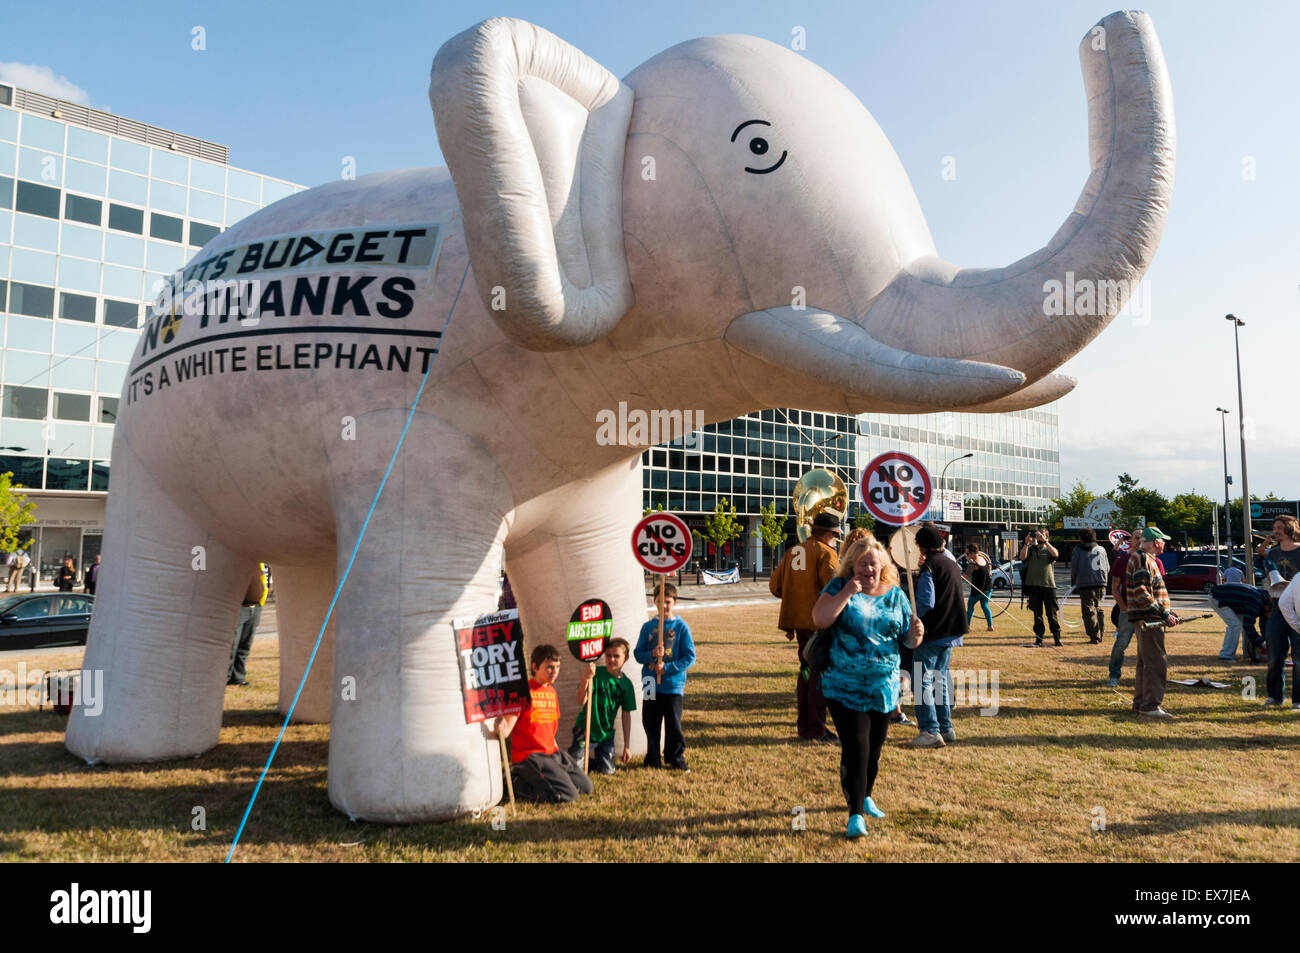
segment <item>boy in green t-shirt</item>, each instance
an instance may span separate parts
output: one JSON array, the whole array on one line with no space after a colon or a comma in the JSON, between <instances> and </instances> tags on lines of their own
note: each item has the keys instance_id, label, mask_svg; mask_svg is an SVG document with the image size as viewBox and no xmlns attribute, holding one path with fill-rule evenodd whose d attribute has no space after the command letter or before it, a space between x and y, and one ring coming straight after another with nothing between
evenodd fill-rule
<instances>
[{"instance_id":1,"label":"boy in green t-shirt","mask_svg":"<svg viewBox=\"0 0 1300 953\"><path fill-rule=\"evenodd\" d=\"M573 742L568 754L581 765L585 745L587 689L590 682L594 680L590 743L592 747L589 773L615 774L615 714L622 709L623 745L621 761L626 766L631 760L629 744L632 712L636 709L636 691L631 679L621 673L630 653L630 644L622 638L613 638L606 644L604 668L598 668L594 661L590 663L579 687L578 700L580 707L573 730Z\"/></svg>"}]
</instances>

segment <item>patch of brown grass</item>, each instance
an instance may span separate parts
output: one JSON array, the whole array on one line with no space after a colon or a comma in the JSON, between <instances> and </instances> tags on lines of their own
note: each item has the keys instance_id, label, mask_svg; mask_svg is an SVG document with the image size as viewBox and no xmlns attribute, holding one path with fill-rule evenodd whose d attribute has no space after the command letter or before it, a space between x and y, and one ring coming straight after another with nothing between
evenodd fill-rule
<instances>
[{"instance_id":1,"label":"patch of brown grass","mask_svg":"<svg viewBox=\"0 0 1300 953\"><path fill-rule=\"evenodd\" d=\"M632 767L611 778L596 777L594 795L564 806L522 805L499 831L488 815L445 824L398 827L349 822L330 807L326 794L327 725L290 727L239 846L236 860L384 861L579 860L1126 860L1300 860L1300 798L1293 772L1300 743L1300 714L1262 708L1264 666L1224 665L1215 659L1223 630L1211 619L1170 633L1170 678L1207 676L1233 685L1223 690L1169 687L1165 705L1176 719L1156 723L1130 713L1134 644L1118 692L1104 686L1110 644L1087 646L1080 630L1067 630L1065 648L1026 648L1028 614L1013 609L991 634L974 632L954 655L953 668L998 670L1000 707L995 717L964 706L953 715L959 743L934 751L907 748L915 729L892 729L874 795L889 817L869 823L870 837L850 844L842 836L846 812L838 784L838 748L794 741L794 649L775 628L776 602L772 606L696 609L684 614L696 635L700 659L688 679L684 721L692 773L685 775ZM223 859L278 730L276 644L267 639L254 644L248 688L228 690L221 746L197 759L140 766L86 766L63 749L61 716L27 707L0 707L0 858L8 860L125 860L216 861ZM27 658L29 667L75 667L80 652ZM1258 700L1242 699L1242 677L1255 678ZM195 807L205 811L207 830L192 830ZM1105 830L1092 830L1104 811Z\"/></svg>"}]
</instances>

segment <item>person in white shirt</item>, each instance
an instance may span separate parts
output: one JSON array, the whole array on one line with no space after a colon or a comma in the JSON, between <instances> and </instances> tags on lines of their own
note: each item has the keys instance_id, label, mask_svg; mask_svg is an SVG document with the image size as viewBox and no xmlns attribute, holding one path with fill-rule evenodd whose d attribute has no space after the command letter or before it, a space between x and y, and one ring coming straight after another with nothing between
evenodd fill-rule
<instances>
[{"instance_id":1,"label":"person in white shirt","mask_svg":"<svg viewBox=\"0 0 1300 953\"><path fill-rule=\"evenodd\" d=\"M1291 580L1279 599L1279 608L1287 622L1294 629L1300 632L1300 573Z\"/></svg>"},{"instance_id":2,"label":"person in white shirt","mask_svg":"<svg viewBox=\"0 0 1300 953\"><path fill-rule=\"evenodd\" d=\"M1300 574L1296 574L1284 590L1278 601L1277 607L1293 632L1300 632ZM1300 703L1293 701L1292 709L1300 712Z\"/></svg>"}]
</instances>

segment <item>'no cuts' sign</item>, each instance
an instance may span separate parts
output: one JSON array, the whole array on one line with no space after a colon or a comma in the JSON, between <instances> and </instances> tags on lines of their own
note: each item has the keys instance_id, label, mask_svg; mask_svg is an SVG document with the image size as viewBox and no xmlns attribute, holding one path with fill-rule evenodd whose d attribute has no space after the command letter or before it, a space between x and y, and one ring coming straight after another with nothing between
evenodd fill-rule
<instances>
[{"instance_id":1,"label":"'no cuts' sign","mask_svg":"<svg viewBox=\"0 0 1300 953\"><path fill-rule=\"evenodd\" d=\"M878 455L863 470L860 480L860 490L863 504L875 518L887 524L897 526L907 525L922 518L929 508L933 494L931 478L923 464L911 455L895 451Z\"/></svg>"},{"instance_id":2,"label":"'no cuts' sign","mask_svg":"<svg viewBox=\"0 0 1300 953\"><path fill-rule=\"evenodd\" d=\"M632 536L633 551L638 562L650 573L667 574L675 572L688 562L692 551L692 537L689 529L683 521L674 515L663 513L654 513L642 519L635 527Z\"/></svg>"}]
</instances>

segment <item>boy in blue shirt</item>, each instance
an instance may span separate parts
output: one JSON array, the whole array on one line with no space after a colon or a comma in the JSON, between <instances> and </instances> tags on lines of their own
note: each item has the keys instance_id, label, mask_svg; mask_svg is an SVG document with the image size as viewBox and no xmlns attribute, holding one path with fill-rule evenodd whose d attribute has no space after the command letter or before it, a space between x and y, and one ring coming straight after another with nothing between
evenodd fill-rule
<instances>
[{"instance_id":1,"label":"boy in blue shirt","mask_svg":"<svg viewBox=\"0 0 1300 953\"><path fill-rule=\"evenodd\" d=\"M690 629L684 621L672 614L676 599L676 588L666 583L656 592L655 603L665 616L662 653L658 643L658 617L648 620L641 628L633 658L643 666L643 684L646 696L643 703L643 724L647 737L646 767L661 767L660 748L661 724L664 738L663 761L669 768L689 772L689 768L684 757L685 743L681 726L682 704L687 670L694 664L696 656Z\"/></svg>"}]
</instances>

